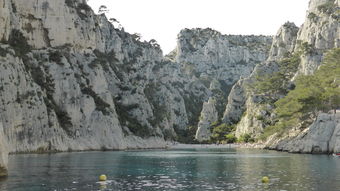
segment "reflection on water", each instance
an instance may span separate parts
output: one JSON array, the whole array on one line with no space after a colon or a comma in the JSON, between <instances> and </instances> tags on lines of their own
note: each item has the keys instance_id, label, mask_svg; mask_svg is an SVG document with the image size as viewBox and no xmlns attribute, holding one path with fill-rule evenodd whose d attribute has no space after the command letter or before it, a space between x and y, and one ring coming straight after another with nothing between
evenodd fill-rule
<instances>
[{"instance_id":1,"label":"reflection on water","mask_svg":"<svg viewBox=\"0 0 340 191\"><path fill-rule=\"evenodd\" d=\"M183 190L340 190L340 158L323 155L301 155L259 150L241 149L184 149L182 150L163 150L141 151L63 153L47 155L16 155L10 156L9 170L10 176L6 179L0 180L0 190L7 191L17 190L22 191L64 190ZM100 174L107 174L109 181L102 185L97 182ZM270 184L262 184L260 179L264 176L270 176Z\"/></svg>"}]
</instances>

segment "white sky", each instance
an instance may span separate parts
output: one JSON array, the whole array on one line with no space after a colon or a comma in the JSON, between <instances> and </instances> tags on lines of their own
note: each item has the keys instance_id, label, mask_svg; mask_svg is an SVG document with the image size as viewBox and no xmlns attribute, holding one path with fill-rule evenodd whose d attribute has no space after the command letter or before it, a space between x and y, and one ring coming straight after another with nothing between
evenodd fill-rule
<instances>
[{"instance_id":1,"label":"white sky","mask_svg":"<svg viewBox=\"0 0 340 191\"><path fill-rule=\"evenodd\" d=\"M304 22L309 0L89 0L88 4L97 12L100 5L106 5L110 11L107 15L108 18L115 18L122 24L125 30L130 33L140 33L143 40L156 39L161 46L164 54L170 53L176 46L176 38L181 29L188 28L204 28L209 27L218 31L224 34L261 35L275 35L280 26L287 21L294 22L298 27Z\"/></svg>"}]
</instances>

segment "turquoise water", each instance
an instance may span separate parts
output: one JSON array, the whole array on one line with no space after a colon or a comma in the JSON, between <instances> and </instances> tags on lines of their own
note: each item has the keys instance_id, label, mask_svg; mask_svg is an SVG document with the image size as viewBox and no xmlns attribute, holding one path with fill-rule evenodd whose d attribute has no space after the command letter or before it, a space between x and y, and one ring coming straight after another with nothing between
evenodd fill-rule
<instances>
[{"instance_id":1,"label":"turquoise water","mask_svg":"<svg viewBox=\"0 0 340 191\"><path fill-rule=\"evenodd\" d=\"M180 149L178 150L119 151L113 152L89 152L73 153L14 155L10 156L9 169L9 177L0 181L0 191L31 191L60 190L179 190L299 190L340 190L340 158L324 155L313 155L291 154L272 151L249 149ZM100 174L106 174L109 180L107 185L100 185L97 181ZM270 176L270 184L262 184L260 180L264 176Z\"/></svg>"}]
</instances>

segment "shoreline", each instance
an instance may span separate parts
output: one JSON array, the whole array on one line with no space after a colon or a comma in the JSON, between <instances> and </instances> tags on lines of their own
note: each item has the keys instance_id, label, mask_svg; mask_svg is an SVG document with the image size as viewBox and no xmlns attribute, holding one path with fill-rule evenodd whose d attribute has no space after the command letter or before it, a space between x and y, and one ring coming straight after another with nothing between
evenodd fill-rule
<instances>
[{"instance_id":1,"label":"shoreline","mask_svg":"<svg viewBox=\"0 0 340 191\"><path fill-rule=\"evenodd\" d=\"M246 148L263 149L264 147L264 145L260 144L240 143L236 144L187 144L177 143L179 144L174 144L168 147L171 149L182 149L199 148Z\"/></svg>"},{"instance_id":2,"label":"shoreline","mask_svg":"<svg viewBox=\"0 0 340 191\"><path fill-rule=\"evenodd\" d=\"M103 152L126 151L138 151L157 150L161 150L182 149L238 149L236 148L243 149L257 149L270 150L280 152L284 152L294 154L309 154L316 155L314 154L321 155L331 155L334 153L311 153L295 152L291 152L282 150L274 149L269 148L262 144L250 143L225 144L190 144L176 143L172 143L161 147L155 147L137 148L115 149L100 149L78 150L56 151L44 151L40 152L38 151L26 152L22 152L10 153L7 155L39 155L69 153L93 152Z\"/></svg>"},{"instance_id":3,"label":"shoreline","mask_svg":"<svg viewBox=\"0 0 340 191\"><path fill-rule=\"evenodd\" d=\"M35 154L39 154L37 155L44 154L48 154L69 153L90 152L102 152L123 151L130 151L151 150L155 150L162 149L166 150L173 149L191 149L208 148L215 149L222 148L220 149L231 148L247 148L262 149L264 148L260 146L262 145L245 143L233 144L191 144L177 143L173 143L160 147L156 147L136 148L116 149L103 149L73 150L68 150L64 151L60 150L60 151L56 150L52 151L41 151L21 152L13 152L8 154L11 155L16 155Z\"/></svg>"}]
</instances>

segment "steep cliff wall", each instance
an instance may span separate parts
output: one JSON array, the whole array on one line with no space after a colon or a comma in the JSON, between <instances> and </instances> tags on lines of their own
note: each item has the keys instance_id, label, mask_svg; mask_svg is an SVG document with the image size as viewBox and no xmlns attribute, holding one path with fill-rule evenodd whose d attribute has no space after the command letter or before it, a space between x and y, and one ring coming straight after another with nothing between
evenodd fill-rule
<instances>
[{"instance_id":1,"label":"steep cliff wall","mask_svg":"<svg viewBox=\"0 0 340 191\"><path fill-rule=\"evenodd\" d=\"M339 47L339 19L340 17L338 0L311 0L309 6L305 22L300 29L289 23L285 24L279 31L273 42L268 60L256 67L251 77L239 81L233 88L229 96L228 103L224 116L224 122L233 124L237 123L236 135L239 137L245 134L249 134L255 138L259 138L274 134L269 138L267 144L268 148L273 148L295 152L333 152L337 151L338 147L325 147L325 144L332 142L331 137L327 134L333 134L332 128L322 129L317 117L313 112L301 113L300 121L288 125L281 118L279 122L281 126L277 125L279 120L275 111L276 104L273 104L287 95L287 93L295 88L295 80L302 75L311 75L318 69L322 62L325 54L328 50ZM333 124L337 123L336 117L330 117L328 121ZM314 124L309 127L308 126L315 120ZM320 141L317 137L320 136Z\"/></svg>"},{"instance_id":2,"label":"steep cliff wall","mask_svg":"<svg viewBox=\"0 0 340 191\"><path fill-rule=\"evenodd\" d=\"M150 121L162 120L154 117L154 108L146 94L146 88L148 84L153 84L156 78L152 70L163 62L162 51L155 45L137 40L134 36L114 28L103 15L94 15L91 9L83 2L59 0L54 1L8 0L0 0L0 34L1 38L0 49L0 79L1 83L0 87L1 151L0 168L6 167L7 153L24 152L36 152L79 150L164 147L166 144L161 126L151 125ZM176 135L170 125L169 138Z\"/></svg>"},{"instance_id":3,"label":"steep cliff wall","mask_svg":"<svg viewBox=\"0 0 340 191\"><path fill-rule=\"evenodd\" d=\"M339 14L340 0L311 0L309 4L309 9L307 13L305 21L300 30L297 38L295 51L302 49L306 50L302 58L297 75L304 74L311 74L317 69L321 62L323 57L324 52L329 49L335 48L340 46L340 12Z\"/></svg>"},{"instance_id":4,"label":"steep cliff wall","mask_svg":"<svg viewBox=\"0 0 340 191\"><path fill-rule=\"evenodd\" d=\"M162 147L166 146L166 140L194 140L188 132L188 127L207 122L199 120L199 115L206 116L204 112L210 110L203 105L209 100L217 100L211 109L215 111L214 118L204 116L203 119L212 122L218 119L222 114L229 89L240 77L249 75L255 65L266 59L271 41L271 37L258 36L226 36L210 29L183 30L179 35L178 46L175 55L164 58L158 44L154 42L140 42L139 37L114 28L104 15L95 15L85 1L57 0L53 1L39 0L0 0L0 139L0 163L1 175L6 173L7 154L19 152L37 152L106 149L147 148Z\"/></svg>"},{"instance_id":5,"label":"steep cliff wall","mask_svg":"<svg viewBox=\"0 0 340 191\"><path fill-rule=\"evenodd\" d=\"M340 152L339 135L340 137L340 112L338 109L337 113L320 113L313 123L307 128L300 132L298 129L292 129L289 133L289 135L280 139L275 138L275 136L271 137L267 142L268 147L266 148L297 153L314 153L318 154L323 153L335 153Z\"/></svg>"},{"instance_id":6,"label":"steep cliff wall","mask_svg":"<svg viewBox=\"0 0 340 191\"><path fill-rule=\"evenodd\" d=\"M212 101L204 100L203 107L200 116L201 116L198 125L198 130L196 133L196 139L200 141L210 140L210 129L212 123L220 121L223 115L231 87L241 78L249 76L256 65L262 62L267 58L272 41L272 37L260 36L223 35L220 33L211 29L183 29L178 36L178 44L174 60L179 63L185 72L195 81L203 83L210 91L209 97L215 101L212 105ZM206 112L210 112L213 110L217 112L217 117Z\"/></svg>"},{"instance_id":7,"label":"steep cliff wall","mask_svg":"<svg viewBox=\"0 0 340 191\"><path fill-rule=\"evenodd\" d=\"M267 76L273 76L280 69L279 62L285 57L293 53L295 43L294 43L297 37L298 28L292 23L285 23L279 30L276 36L274 37L268 59L264 62L256 66L252 74L248 78L242 79L236 83L228 97L228 103L223 117L223 121L229 124L233 124L237 123L236 136L239 137L245 134L251 134L255 137L259 136L266 125L263 120L267 117L269 117L273 108L271 102L284 95L280 92L274 91L258 92L258 87L254 87L260 77ZM281 65L287 65L285 60Z\"/></svg>"}]
</instances>

